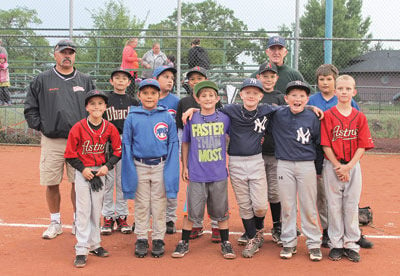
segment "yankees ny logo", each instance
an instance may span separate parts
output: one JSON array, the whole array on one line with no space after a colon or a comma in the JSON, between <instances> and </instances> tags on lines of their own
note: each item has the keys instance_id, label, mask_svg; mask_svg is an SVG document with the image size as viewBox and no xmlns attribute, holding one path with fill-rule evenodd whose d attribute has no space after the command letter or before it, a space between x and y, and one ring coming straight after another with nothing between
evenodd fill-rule
<instances>
[{"instance_id":1,"label":"yankees ny logo","mask_svg":"<svg viewBox=\"0 0 400 276\"><path fill-rule=\"evenodd\" d=\"M262 121L260 121L260 118L258 118L254 121L255 125L254 130L255 131L259 133L263 133L261 132L265 131L265 123L267 122L267 118L268 117L264 116Z\"/></svg>"},{"instance_id":2,"label":"yankees ny logo","mask_svg":"<svg viewBox=\"0 0 400 276\"><path fill-rule=\"evenodd\" d=\"M310 132L308 128L307 129L306 133L305 134L302 127L300 127L297 131L297 141L301 142L303 144L309 143L310 137Z\"/></svg>"}]
</instances>

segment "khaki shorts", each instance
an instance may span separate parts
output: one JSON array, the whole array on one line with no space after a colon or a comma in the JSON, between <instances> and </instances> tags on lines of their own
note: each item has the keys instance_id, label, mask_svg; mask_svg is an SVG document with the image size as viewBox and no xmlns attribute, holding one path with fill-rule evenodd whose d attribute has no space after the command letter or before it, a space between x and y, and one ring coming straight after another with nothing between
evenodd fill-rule
<instances>
[{"instance_id":1,"label":"khaki shorts","mask_svg":"<svg viewBox=\"0 0 400 276\"><path fill-rule=\"evenodd\" d=\"M64 168L64 163L66 166L67 176L69 182L73 183L75 179L75 169L67 163L65 161L64 154L66 147L67 139L61 138L48 138L42 134L41 139L41 155L39 169L40 167L40 184L44 186L51 186L60 184L63 178Z\"/></svg>"}]
</instances>

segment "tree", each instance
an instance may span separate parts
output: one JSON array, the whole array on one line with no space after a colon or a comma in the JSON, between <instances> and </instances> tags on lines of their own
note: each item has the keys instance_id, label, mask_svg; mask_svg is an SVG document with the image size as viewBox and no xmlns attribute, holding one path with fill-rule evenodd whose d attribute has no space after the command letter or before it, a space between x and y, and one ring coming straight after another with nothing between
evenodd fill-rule
<instances>
[{"instance_id":1,"label":"tree","mask_svg":"<svg viewBox=\"0 0 400 276\"><path fill-rule=\"evenodd\" d=\"M45 38L36 36L35 30L28 29L33 25L37 25L42 23L38 16L36 10L32 10L25 7L7 10L0 10L0 26L7 26L2 32L3 46L7 47L8 55L10 62L10 68L16 72L23 72L27 70L25 68L39 67L47 64L48 63L43 61L49 61L51 49L48 42ZM32 65L32 60L36 64Z\"/></svg>"},{"instance_id":2,"label":"tree","mask_svg":"<svg viewBox=\"0 0 400 276\"><path fill-rule=\"evenodd\" d=\"M333 10L333 38L372 38L372 34L368 34L371 22L370 17L363 19L361 15L362 7L362 0L335 0ZM300 37L306 37L321 38L325 37L325 0L309 0L305 8L305 13L300 19ZM300 53L299 70L309 82L315 82L314 74L319 65L324 64L324 50L323 41L303 40L300 44ZM332 63L340 69L344 67L353 58L364 53L368 50L369 41L341 41L333 40Z\"/></svg>"},{"instance_id":3,"label":"tree","mask_svg":"<svg viewBox=\"0 0 400 276\"><path fill-rule=\"evenodd\" d=\"M242 21L234 16L234 11L218 4L214 1L208 0L198 3L182 3L182 7L181 11L182 17L181 23L182 29L182 36L186 36L191 38L182 39L182 64L187 64L187 58L188 52L192 39L197 37L201 39L201 46L208 50L209 57L212 65L223 64L228 64L236 68L243 67L239 64L238 57L243 54L250 55L256 50L262 51L265 46L258 41L251 41L250 38L256 36L266 36L264 31L249 34L247 25ZM176 22L177 14L177 9L166 19L157 24L150 25L149 29L146 33L147 36L170 36L171 38L154 39L152 38L146 39L146 44L149 49L154 41L159 41L163 51L167 54L176 54L176 32L177 26ZM220 37L231 37L239 39L225 39ZM211 38L201 38L206 36Z\"/></svg>"}]
</instances>

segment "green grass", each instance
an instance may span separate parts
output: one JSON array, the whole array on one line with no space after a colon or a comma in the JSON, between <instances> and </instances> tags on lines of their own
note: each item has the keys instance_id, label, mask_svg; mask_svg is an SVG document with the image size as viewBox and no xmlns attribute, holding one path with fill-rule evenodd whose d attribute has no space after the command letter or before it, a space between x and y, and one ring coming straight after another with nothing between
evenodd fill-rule
<instances>
[{"instance_id":1,"label":"green grass","mask_svg":"<svg viewBox=\"0 0 400 276\"><path fill-rule=\"evenodd\" d=\"M366 114L371 134L375 138L400 138L400 114Z\"/></svg>"}]
</instances>

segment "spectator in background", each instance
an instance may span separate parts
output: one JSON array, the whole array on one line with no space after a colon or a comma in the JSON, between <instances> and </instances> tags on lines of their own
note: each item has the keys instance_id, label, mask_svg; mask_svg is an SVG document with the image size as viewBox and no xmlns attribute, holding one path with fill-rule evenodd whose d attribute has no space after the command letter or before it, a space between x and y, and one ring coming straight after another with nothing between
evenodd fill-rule
<instances>
[{"instance_id":1,"label":"spectator in background","mask_svg":"<svg viewBox=\"0 0 400 276\"><path fill-rule=\"evenodd\" d=\"M194 67L199 66L208 70L210 67L210 63L208 55L205 49L200 46L200 40L201 39L197 38L191 42L191 48L189 51L188 60L188 64L189 68L193 68Z\"/></svg>"},{"instance_id":2,"label":"spectator in background","mask_svg":"<svg viewBox=\"0 0 400 276\"><path fill-rule=\"evenodd\" d=\"M164 65L167 65L167 58L165 54L161 51L159 43L154 43L151 50L147 51L142 58L142 63L143 67L148 70L146 70L142 72L142 79L151 78L152 78L154 69Z\"/></svg>"},{"instance_id":3,"label":"spectator in background","mask_svg":"<svg viewBox=\"0 0 400 276\"><path fill-rule=\"evenodd\" d=\"M0 41L0 55L1 53L5 54L6 58L8 58L8 54L6 49L2 46L3 42L1 38Z\"/></svg>"},{"instance_id":4,"label":"spectator in background","mask_svg":"<svg viewBox=\"0 0 400 276\"><path fill-rule=\"evenodd\" d=\"M139 67L139 63L142 59L137 57L137 52L135 51L135 47L136 47L138 43L138 39L136 38L130 38L125 44L125 46L123 50L122 57L121 69L124 69L129 71L132 77L130 85L126 88L126 93L132 96L134 95L135 91L135 80L137 77L137 71L131 69L138 69Z\"/></svg>"},{"instance_id":5,"label":"spectator in background","mask_svg":"<svg viewBox=\"0 0 400 276\"><path fill-rule=\"evenodd\" d=\"M10 93L8 89L10 85L9 76L9 72L8 67L7 58L6 54L2 53L0 53L0 105L9 105L11 104L11 100Z\"/></svg>"},{"instance_id":6,"label":"spectator in background","mask_svg":"<svg viewBox=\"0 0 400 276\"><path fill-rule=\"evenodd\" d=\"M176 62L175 64L176 59L175 56L171 55L168 55L167 58L167 66L168 66L172 67L176 69Z\"/></svg>"}]
</instances>

